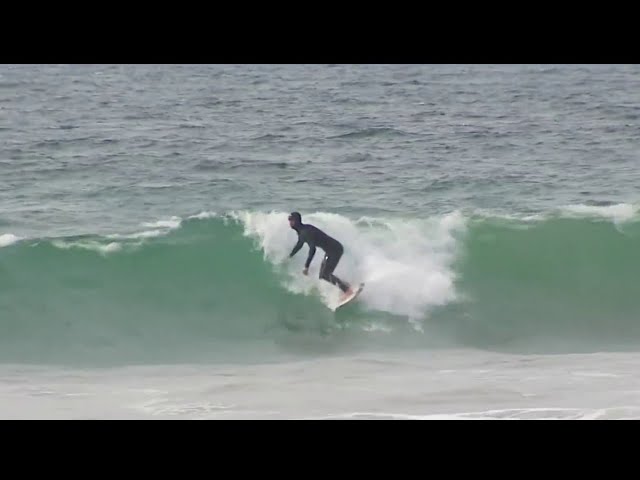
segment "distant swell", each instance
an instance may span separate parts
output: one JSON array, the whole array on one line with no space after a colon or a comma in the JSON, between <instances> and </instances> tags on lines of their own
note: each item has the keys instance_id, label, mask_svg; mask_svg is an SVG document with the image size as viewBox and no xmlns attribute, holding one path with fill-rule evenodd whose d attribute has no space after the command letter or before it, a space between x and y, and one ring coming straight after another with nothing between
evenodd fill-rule
<instances>
[{"instance_id":1,"label":"distant swell","mask_svg":"<svg viewBox=\"0 0 640 480\"><path fill-rule=\"evenodd\" d=\"M92 362L198 360L218 355L281 351L304 353L314 349L361 348L380 342L395 348L469 347L521 351L557 351L598 350L640 347L638 276L640 269L639 224L624 205L598 211L579 208L564 214L528 221L495 217L465 216L459 213L420 219L351 218L322 212L305 214L304 219L325 229L345 243L345 255L335 273L349 281L367 283L359 302L335 313L330 309L337 299L338 289L316 279L323 252L318 251L308 278L300 274L307 251L306 246L294 259L287 259L296 237L288 227L285 213L244 211L221 215L209 211L183 218L170 217L144 223L139 232L47 239L21 239L9 233L0 237L0 361Z\"/></svg>"},{"instance_id":2,"label":"distant swell","mask_svg":"<svg viewBox=\"0 0 640 480\"><path fill-rule=\"evenodd\" d=\"M407 135L407 133L397 129L391 128L381 127L379 128L368 128L354 131L339 135L334 136L330 138L350 139L359 138L364 138L382 135L401 136Z\"/></svg>"}]
</instances>

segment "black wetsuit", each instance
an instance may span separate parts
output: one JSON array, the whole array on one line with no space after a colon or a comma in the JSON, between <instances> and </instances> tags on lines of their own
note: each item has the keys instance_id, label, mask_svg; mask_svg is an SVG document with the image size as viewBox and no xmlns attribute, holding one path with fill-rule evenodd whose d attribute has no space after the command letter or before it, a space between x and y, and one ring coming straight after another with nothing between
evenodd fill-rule
<instances>
[{"instance_id":1,"label":"black wetsuit","mask_svg":"<svg viewBox=\"0 0 640 480\"><path fill-rule=\"evenodd\" d=\"M294 227L298 234L298 241L289 256L293 257L302 247L306 242L309 246L309 253L304 267L308 269L316 251L316 246L324 250L325 254L320 270L319 278L323 279L337 286L345 293L349 288L349 285L334 275L333 273L344 251L342 244L313 225L300 223Z\"/></svg>"}]
</instances>

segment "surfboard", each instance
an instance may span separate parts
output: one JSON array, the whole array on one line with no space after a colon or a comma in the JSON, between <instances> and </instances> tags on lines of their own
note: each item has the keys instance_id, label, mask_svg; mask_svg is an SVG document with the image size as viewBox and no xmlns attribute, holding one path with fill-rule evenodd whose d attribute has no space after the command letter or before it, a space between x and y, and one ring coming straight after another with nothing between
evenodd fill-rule
<instances>
[{"instance_id":1,"label":"surfboard","mask_svg":"<svg viewBox=\"0 0 640 480\"><path fill-rule=\"evenodd\" d=\"M352 295L341 300L335 308L334 311L336 311L341 307L349 303L355 299L356 299L363 289L364 287L364 283L361 283L358 288Z\"/></svg>"}]
</instances>

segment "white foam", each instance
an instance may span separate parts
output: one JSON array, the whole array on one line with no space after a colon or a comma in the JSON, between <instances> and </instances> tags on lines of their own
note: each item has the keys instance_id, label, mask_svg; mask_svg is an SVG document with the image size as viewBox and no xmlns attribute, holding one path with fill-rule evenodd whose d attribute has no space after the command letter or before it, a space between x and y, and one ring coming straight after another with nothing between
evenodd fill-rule
<instances>
[{"instance_id":1,"label":"white foam","mask_svg":"<svg viewBox=\"0 0 640 480\"><path fill-rule=\"evenodd\" d=\"M199 213L194 215L189 216L188 219L198 219L202 220L203 219L208 219L215 218L219 215L215 212L203 211Z\"/></svg>"},{"instance_id":2,"label":"white foam","mask_svg":"<svg viewBox=\"0 0 640 480\"><path fill-rule=\"evenodd\" d=\"M142 223L142 226L150 228L162 228L175 229L180 227L182 221L181 217L173 216L166 220L161 220L154 222L146 223Z\"/></svg>"},{"instance_id":3,"label":"white foam","mask_svg":"<svg viewBox=\"0 0 640 480\"><path fill-rule=\"evenodd\" d=\"M560 208L561 212L566 215L576 217L598 217L610 219L617 223L625 222L633 219L638 214L638 207L630 204L620 204L605 206L581 205L570 205Z\"/></svg>"},{"instance_id":4,"label":"white foam","mask_svg":"<svg viewBox=\"0 0 640 480\"><path fill-rule=\"evenodd\" d=\"M148 230L146 231L138 232L130 234L111 234L106 236L106 238L113 239L118 239L122 240L127 239L139 239L152 238L165 235L169 232L165 230Z\"/></svg>"},{"instance_id":5,"label":"white foam","mask_svg":"<svg viewBox=\"0 0 640 480\"><path fill-rule=\"evenodd\" d=\"M359 419L357 418L408 420L569 420L593 420L609 416L609 409L593 410L589 409L573 408L515 408L511 409L500 409L472 412L446 413L420 414L412 414L388 412L357 412L331 415L320 418L331 419ZM627 413L627 417L613 416L611 418L638 418L634 411L624 411L621 413Z\"/></svg>"},{"instance_id":6,"label":"white foam","mask_svg":"<svg viewBox=\"0 0 640 480\"><path fill-rule=\"evenodd\" d=\"M360 297L364 306L369 309L416 318L424 316L431 308L449 303L457 298L454 286L455 277L452 265L456 255L458 242L455 234L465 229L465 220L458 212L425 220L381 219L362 218L356 221L337 214L317 212L303 215L303 222L315 225L340 241L345 246L345 253L334 273L344 280L354 284L365 282L366 286ZM285 286L292 292L308 294L318 292L327 306L334 307L341 292L334 286L317 278L323 255L322 250L318 249L307 277L300 275L309 250L306 246L290 261L288 256L297 240L297 234L289 227L286 213L236 212L232 217L242 222L245 228L245 234L256 239L267 260L280 267L287 275L288 280Z\"/></svg>"},{"instance_id":7,"label":"white foam","mask_svg":"<svg viewBox=\"0 0 640 480\"><path fill-rule=\"evenodd\" d=\"M365 327L364 325L363 330L370 332L378 332L391 333L393 330L389 327L385 325L381 324L371 324L366 326Z\"/></svg>"},{"instance_id":8,"label":"white foam","mask_svg":"<svg viewBox=\"0 0 640 480\"><path fill-rule=\"evenodd\" d=\"M359 419L390 420L461 420L465 418L458 414L435 414L417 415L398 413L372 412L355 412L351 413L337 414L316 418L331 420L355 420Z\"/></svg>"},{"instance_id":9,"label":"white foam","mask_svg":"<svg viewBox=\"0 0 640 480\"><path fill-rule=\"evenodd\" d=\"M8 246L13 244L19 241L20 237L10 233L6 234L4 234L0 235L0 248Z\"/></svg>"},{"instance_id":10,"label":"white foam","mask_svg":"<svg viewBox=\"0 0 640 480\"><path fill-rule=\"evenodd\" d=\"M106 235L106 238L120 240L153 238L169 234L171 231L180 227L182 223L182 218L175 216L173 216L168 219L155 221L156 222L145 222L141 224L144 227L150 228L152 230L146 230L129 234L114 234Z\"/></svg>"},{"instance_id":11,"label":"white foam","mask_svg":"<svg viewBox=\"0 0 640 480\"><path fill-rule=\"evenodd\" d=\"M116 242L112 242L105 244L93 241L84 241L68 242L57 240L52 242L52 245L57 248L64 249L78 248L97 252L101 254L113 253L121 250L122 246Z\"/></svg>"},{"instance_id":12,"label":"white foam","mask_svg":"<svg viewBox=\"0 0 640 480\"><path fill-rule=\"evenodd\" d=\"M472 210L472 215L484 219L494 219L519 222L524 222L521 226L526 228L528 224L534 224L541 221L545 221L555 217L582 218L600 218L609 219L617 223L623 223L632 220L637 217L640 210L640 206L624 203L602 206L578 204L561 206L548 211L534 214L528 213L508 213L494 210L476 209Z\"/></svg>"},{"instance_id":13,"label":"white foam","mask_svg":"<svg viewBox=\"0 0 640 480\"><path fill-rule=\"evenodd\" d=\"M503 220L513 222L536 223L542 221L547 220L549 216L548 213L538 213L534 214L530 213L508 213L501 211L482 209L478 208L473 210L471 215L479 218L493 220L491 219Z\"/></svg>"}]
</instances>

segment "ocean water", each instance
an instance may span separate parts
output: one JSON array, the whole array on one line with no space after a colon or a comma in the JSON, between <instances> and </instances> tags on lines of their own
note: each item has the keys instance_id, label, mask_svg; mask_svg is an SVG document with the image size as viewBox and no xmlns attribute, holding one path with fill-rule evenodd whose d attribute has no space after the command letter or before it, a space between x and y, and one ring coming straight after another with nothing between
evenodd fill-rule
<instances>
[{"instance_id":1,"label":"ocean water","mask_svg":"<svg viewBox=\"0 0 640 480\"><path fill-rule=\"evenodd\" d=\"M557 419L640 418L639 349L640 185L640 65L1 65L0 74L0 418L96 418ZM297 237L286 221L293 210L343 243L346 251L335 273L349 282L366 282L358 301L334 312L339 290L317 278L322 252L318 251L307 278L301 274L308 247L287 259Z\"/></svg>"}]
</instances>

